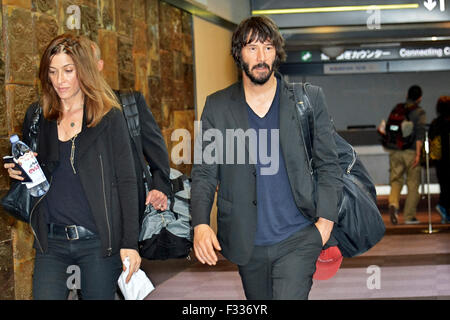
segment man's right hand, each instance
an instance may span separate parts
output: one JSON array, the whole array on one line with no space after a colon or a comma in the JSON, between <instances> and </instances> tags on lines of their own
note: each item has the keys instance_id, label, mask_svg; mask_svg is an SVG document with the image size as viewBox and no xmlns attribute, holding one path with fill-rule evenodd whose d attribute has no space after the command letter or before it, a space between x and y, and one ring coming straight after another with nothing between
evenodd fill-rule
<instances>
[{"instance_id":1,"label":"man's right hand","mask_svg":"<svg viewBox=\"0 0 450 320\"><path fill-rule=\"evenodd\" d=\"M215 250L221 250L218 240L215 233L209 225L205 224L199 224L194 229L194 248L195 254L197 258L202 264L215 265L218 260Z\"/></svg>"}]
</instances>

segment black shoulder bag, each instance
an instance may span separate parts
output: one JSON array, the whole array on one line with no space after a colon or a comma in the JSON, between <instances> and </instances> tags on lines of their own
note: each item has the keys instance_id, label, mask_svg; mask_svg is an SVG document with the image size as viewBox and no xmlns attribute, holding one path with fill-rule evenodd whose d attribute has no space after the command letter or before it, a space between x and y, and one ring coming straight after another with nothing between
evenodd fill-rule
<instances>
[{"instance_id":1,"label":"black shoulder bag","mask_svg":"<svg viewBox=\"0 0 450 320\"><path fill-rule=\"evenodd\" d=\"M385 232L385 226L376 203L376 192L375 187L369 174L357 155L353 147L346 141L333 129L333 137L335 141L339 160L339 164L342 169L343 193L341 202L338 209L338 220L333 229L332 234L338 242L338 246L341 252L344 257L351 257L359 255L367 251L380 241ZM299 122L309 164L310 173L315 174L312 154L313 146L314 124L314 110L310 103L306 90L306 84L298 83L293 83L291 88L295 96Z\"/></svg>"},{"instance_id":2,"label":"black shoulder bag","mask_svg":"<svg viewBox=\"0 0 450 320\"><path fill-rule=\"evenodd\" d=\"M3 207L10 215L19 220L29 223L30 221L30 215L34 204L38 198L33 197L30 193L26 185L18 181L13 181L11 185L9 192L2 198L1 203ZM42 111L41 107L37 105L32 117L29 133L29 146L33 151L37 151L39 128L39 122Z\"/></svg>"}]
</instances>

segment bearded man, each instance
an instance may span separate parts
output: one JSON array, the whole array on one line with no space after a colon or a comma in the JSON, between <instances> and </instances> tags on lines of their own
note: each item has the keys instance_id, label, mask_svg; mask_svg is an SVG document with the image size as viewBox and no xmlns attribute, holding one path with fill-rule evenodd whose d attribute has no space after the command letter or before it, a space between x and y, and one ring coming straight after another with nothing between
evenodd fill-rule
<instances>
[{"instance_id":1,"label":"bearded man","mask_svg":"<svg viewBox=\"0 0 450 320\"><path fill-rule=\"evenodd\" d=\"M228 141L222 149L226 162L213 163L204 161L194 165L192 172L191 211L194 230L194 248L197 259L204 264L215 265L218 259L216 250L233 263L237 264L247 299L307 299L312 285L312 278L316 268L316 261L323 247L328 241L338 214L338 203L342 189L336 147L332 134L332 126L322 90L315 86L308 86L307 91L314 109L315 130L313 144L313 157L318 182L313 182L309 172L306 153L301 139L294 95L276 69L285 60L284 41L275 23L266 16L249 17L241 22L232 37L232 54L237 64L242 70L242 80L207 97L201 119L203 130L215 129L228 138L229 129L248 133L247 138L255 134L257 139L245 142L245 163L230 161L241 150ZM278 155L279 163L276 171L267 173L267 163L259 151L255 160L251 158L254 147ZM210 212L217 186L218 226L217 236L209 225ZM211 142L197 138L195 147L205 150Z\"/></svg>"}]
</instances>

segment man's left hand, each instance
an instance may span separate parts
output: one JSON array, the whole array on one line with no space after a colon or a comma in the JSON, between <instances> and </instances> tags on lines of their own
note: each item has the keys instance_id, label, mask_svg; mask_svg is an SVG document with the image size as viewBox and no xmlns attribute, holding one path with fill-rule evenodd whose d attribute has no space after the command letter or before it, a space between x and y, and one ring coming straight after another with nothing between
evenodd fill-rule
<instances>
[{"instance_id":1,"label":"man's left hand","mask_svg":"<svg viewBox=\"0 0 450 320\"><path fill-rule=\"evenodd\" d=\"M326 219L324 218L319 218L315 224L321 235L323 244L321 245L325 245L328 241L331 235L332 230L333 228L334 222Z\"/></svg>"},{"instance_id":2,"label":"man's left hand","mask_svg":"<svg viewBox=\"0 0 450 320\"><path fill-rule=\"evenodd\" d=\"M152 189L147 195L145 205L151 204L155 209L162 211L168 210L167 209L167 196L163 193L155 189Z\"/></svg>"}]
</instances>

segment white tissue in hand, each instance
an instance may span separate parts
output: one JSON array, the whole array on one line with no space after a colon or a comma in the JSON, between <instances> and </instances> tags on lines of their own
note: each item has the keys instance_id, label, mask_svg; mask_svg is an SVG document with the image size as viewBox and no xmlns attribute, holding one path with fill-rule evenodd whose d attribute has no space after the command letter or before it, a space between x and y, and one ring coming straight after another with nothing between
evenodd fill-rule
<instances>
[{"instance_id":1,"label":"white tissue in hand","mask_svg":"<svg viewBox=\"0 0 450 320\"><path fill-rule=\"evenodd\" d=\"M143 271L139 269L136 273L134 273L127 284L126 281L129 271L129 258L127 257L123 262L126 268L122 273L118 280L118 284L120 289L126 300L143 300L148 294L154 290L154 287L150 280Z\"/></svg>"}]
</instances>

